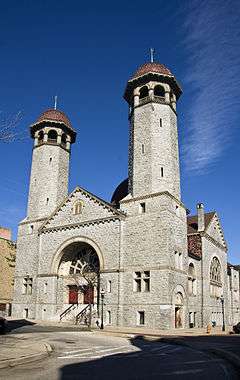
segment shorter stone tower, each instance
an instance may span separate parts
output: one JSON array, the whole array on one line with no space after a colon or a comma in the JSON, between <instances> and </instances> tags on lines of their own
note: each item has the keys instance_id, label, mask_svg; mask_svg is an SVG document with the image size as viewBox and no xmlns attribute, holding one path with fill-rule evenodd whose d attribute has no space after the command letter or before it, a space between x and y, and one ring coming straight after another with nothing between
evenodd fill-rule
<instances>
[{"instance_id":1,"label":"shorter stone tower","mask_svg":"<svg viewBox=\"0 0 240 380\"><path fill-rule=\"evenodd\" d=\"M49 109L40 115L37 121L30 128L32 138L34 138L34 146L33 151L29 193L27 217L31 219L41 218L51 214L54 210L63 200L67 196L68 192L69 162L71 144L75 142L76 137L76 133L72 128L69 120L63 112L53 109Z\"/></svg>"}]
</instances>

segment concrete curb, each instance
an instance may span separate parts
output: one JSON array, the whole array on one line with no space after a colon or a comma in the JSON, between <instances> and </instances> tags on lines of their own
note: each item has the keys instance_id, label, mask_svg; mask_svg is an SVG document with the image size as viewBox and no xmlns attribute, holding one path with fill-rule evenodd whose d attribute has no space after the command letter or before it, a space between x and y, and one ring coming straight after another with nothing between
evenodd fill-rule
<instances>
[{"instance_id":1,"label":"concrete curb","mask_svg":"<svg viewBox=\"0 0 240 380\"><path fill-rule=\"evenodd\" d=\"M46 352L41 352L34 354L30 355L22 356L18 358L7 359L5 360L0 360L0 369L17 366L18 365L25 364L41 360L47 357L53 352L53 348L50 344L46 343L43 343L43 344L45 351Z\"/></svg>"}]
</instances>

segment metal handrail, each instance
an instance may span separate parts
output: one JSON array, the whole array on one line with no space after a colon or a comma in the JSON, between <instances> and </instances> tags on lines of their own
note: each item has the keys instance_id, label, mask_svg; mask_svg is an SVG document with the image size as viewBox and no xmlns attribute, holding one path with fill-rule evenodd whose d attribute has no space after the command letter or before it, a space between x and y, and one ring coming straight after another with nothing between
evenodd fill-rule
<instances>
[{"instance_id":1,"label":"metal handrail","mask_svg":"<svg viewBox=\"0 0 240 380\"><path fill-rule=\"evenodd\" d=\"M86 313L88 308L90 309L90 304L89 304L77 314L75 318L75 324L78 324L79 321L81 316Z\"/></svg>"},{"instance_id":2,"label":"metal handrail","mask_svg":"<svg viewBox=\"0 0 240 380\"><path fill-rule=\"evenodd\" d=\"M79 305L77 304L71 304L69 307L60 314L60 322L65 315L66 315L73 309L77 306Z\"/></svg>"}]
</instances>

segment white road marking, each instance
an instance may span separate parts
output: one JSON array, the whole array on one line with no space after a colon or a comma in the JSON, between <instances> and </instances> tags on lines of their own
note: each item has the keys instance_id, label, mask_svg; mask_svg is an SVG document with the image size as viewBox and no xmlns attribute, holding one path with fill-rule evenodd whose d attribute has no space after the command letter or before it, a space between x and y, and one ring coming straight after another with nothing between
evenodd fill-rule
<instances>
[{"instance_id":1,"label":"white road marking","mask_svg":"<svg viewBox=\"0 0 240 380\"><path fill-rule=\"evenodd\" d=\"M103 346L94 346L96 347L88 348L84 349L84 348L76 350L65 352L63 353L66 354L70 354L80 352L91 351L95 349L101 348Z\"/></svg>"},{"instance_id":2,"label":"white road marking","mask_svg":"<svg viewBox=\"0 0 240 380\"><path fill-rule=\"evenodd\" d=\"M106 352L114 350L119 350L125 348L130 348L131 350L131 346L128 346L124 345L126 346L121 346L117 347L113 348L115 347L112 347L108 349L104 349L97 351L100 352Z\"/></svg>"},{"instance_id":3,"label":"white road marking","mask_svg":"<svg viewBox=\"0 0 240 380\"><path fill-rule=\"evenodd\" d=\"M154 352L155 351L159 351L171 346L172 345L167 345L163 346L159 346L155 348L150 348L150 351Z\"/></svg>"},{"instance_id":4,"label":"white road marking","mask_svg":"<svg viewBox=\"0 0 240 380\"><path fill-rule=\"evenodd\" d=\"M107 356L115 358L120 358L124 354L131 353L131 358L142 356L164 356L175 351L182 350L182 347L172 347L172 345L160 345L156 347L151 347L147 344L140 347L131 346L127 345L115 347L111 347L97 346L90 348L64 352L62 356L58 356L58 359L95 359L102 358ZM148 350L140 350L144 347L148 347ZM165 351L163 350L168 349Z\"/></svg>"}]
</instances>

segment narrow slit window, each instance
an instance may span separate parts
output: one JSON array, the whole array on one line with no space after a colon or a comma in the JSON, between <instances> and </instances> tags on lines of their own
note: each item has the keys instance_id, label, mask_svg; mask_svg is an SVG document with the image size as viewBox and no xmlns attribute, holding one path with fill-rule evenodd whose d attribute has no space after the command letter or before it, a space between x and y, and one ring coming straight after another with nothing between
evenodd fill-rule
<instances>
[{"instance_id":1,"label":"narrow slit window","mask_svg":"<svg viewBox=\"0 0 240 380\"><path fill-rule=\"evenodd\" d=\"M50 204L49 203L49 198L47 198L46 201L46 205Z\"/></svg>"},{"instance_id":2,"label":"narrow slit window","mask_svg":"<svg viewBox=\"0 0 240 380\"><path fill-rule=\"evenodd\" d=\"M141 203L140 204L140 213L145 213L146 211L146 206L145 202Z\"/></svg>"},{"instance_id":3,"label":"narrow slit window","mask_svg":"<svg viewBox=\"0 0 240 380\"><path fill-rule=\"evenodd\" d=\"M161 177L165 176L164 175L163 167L161 167Z\"/></svg>"},{"instance_id":4,"label":"narrow slit window","mask_svg":"<svg viewBox=\"0 0 240 380\"><path fill-rule=\"evenodd\" d=\"M111 325L112 321L111 315L111 311L108 311L107 314L107 324L110 325Z\"/></svg>"},{"instance_id":5,"label":"narrow slit window","mask_svg":"<svg viewBox=\"0 0 240 380\"><path fill-rule=\"evenodd\" d=\"M145 147L143 143L142 145L142 154L146 153L145 152Z\"/></svg>"},{"instance_id":6,"label":"narrow slit window","mask_svg":"<svg viewBox=\"0 0 240 380\"><path fill-rule=\"evenodd\" d=\"M163 126L162 119L163 118L160 118L159 123L160 127L162 127Z\"/></svg>"},{"instance_id":7,"label":"narrow slit window","mask_svg":"<svg viewBox=\"0 0 240 380\"><path fill-rule=\"evenodd\" d=\"M49 159L49 163L51 166L52 161L52 157L50 157Z\"/></svg>"},{"instance_id":8,"label":"narrow slit window","mask_svg":"<svg viewBox=\"0 0 240 380\"><path fill-rule=\"evenodd\" d=\"M108 293L111 293L112 291L112 282L110 279L108 282Z\"/></svg>"}]
</instances>

